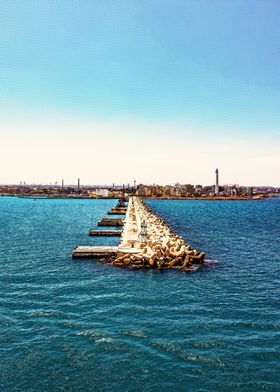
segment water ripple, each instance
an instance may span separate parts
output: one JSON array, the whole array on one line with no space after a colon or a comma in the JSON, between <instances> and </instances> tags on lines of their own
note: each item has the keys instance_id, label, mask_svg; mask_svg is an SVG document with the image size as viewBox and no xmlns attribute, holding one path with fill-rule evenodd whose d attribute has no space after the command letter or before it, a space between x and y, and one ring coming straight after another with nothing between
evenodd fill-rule
<instances>
[{"instance_id":1,"label":"water ripple","mask_svg":"<svg viewBox=\"0 0 280 392\"><path fill-rule=\"evenodd\" d=\"M75 245L106 244L117 244L118 239L94 238L87 235L89 228L96 228L96 222L115 204L115 200L39 200L35 203L29 199L0 198L0 354L0 390L5 392L98 391L160 391L228 391L249 392L266 391L279 392L279 344L280 336L279 265L280 199L260 202L241 202L149 201L150 206L193 246L207 252L206 266L190 274L173 271L132 271L104 265L97 260L71 260L71 251Z\"/></svg>"}]
</instances>

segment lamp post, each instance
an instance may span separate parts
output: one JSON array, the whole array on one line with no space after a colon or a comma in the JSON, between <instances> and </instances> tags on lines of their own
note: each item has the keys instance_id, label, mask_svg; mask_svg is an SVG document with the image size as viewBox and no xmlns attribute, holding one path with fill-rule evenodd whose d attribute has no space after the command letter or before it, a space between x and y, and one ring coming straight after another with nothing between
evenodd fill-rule
<instances>
[{"instance_id":1,"label":"lamp post","mask_svg":"<svg viewBox=\"0 0 280 392\"><path fill-rule=\"evenodd\" d=\"M141 227L139 235L139 242L142 243L146 243L147 241L147 226L145 221L141 222Z\"/></svg>"}]
</instances>

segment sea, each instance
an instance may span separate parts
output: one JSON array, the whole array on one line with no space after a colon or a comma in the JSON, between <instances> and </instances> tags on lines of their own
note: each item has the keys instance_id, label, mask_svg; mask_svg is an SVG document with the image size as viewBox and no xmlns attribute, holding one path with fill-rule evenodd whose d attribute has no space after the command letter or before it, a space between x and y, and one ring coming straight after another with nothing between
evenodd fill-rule
<instances>
[{"instance_id":1,"label":"sea","mask_svg":"<svg viewBox=\"0 0 280 392\"><path fill-rule=\"evenodd\" d=\"M131 270L104 264L98 260L79 260L70 258L75 245L118 244L118 238L88 237L88 230L97 227L97 222L116 204L116 200L48 199L34 199L11 197L0 197L0 392L97 392L108 391L133 392L192 391L237 392L280 391L280 211L280 198L253 201L147 200L149 207L169 224L173 230L198 250L206 252L206 264L195 272L172 270Z\"/></svg>"}]
</instances>

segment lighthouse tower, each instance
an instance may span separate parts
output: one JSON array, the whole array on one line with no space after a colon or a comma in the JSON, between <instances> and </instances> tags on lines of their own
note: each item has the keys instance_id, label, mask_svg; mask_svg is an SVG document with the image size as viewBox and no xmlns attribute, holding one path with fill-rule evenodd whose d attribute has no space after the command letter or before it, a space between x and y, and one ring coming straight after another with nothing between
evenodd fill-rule
<instances>
[{"instance_id":1,"label":"lighthouse tower","mask_svg":"<svg viewBox=\"0 0 280 392\"><path fill-rule=\"evenodd\" d=\"M215 170L216 178L215 191L215 195L218 195L219 193L219 170L217 169Z\"/></svg>"}]
</instances>

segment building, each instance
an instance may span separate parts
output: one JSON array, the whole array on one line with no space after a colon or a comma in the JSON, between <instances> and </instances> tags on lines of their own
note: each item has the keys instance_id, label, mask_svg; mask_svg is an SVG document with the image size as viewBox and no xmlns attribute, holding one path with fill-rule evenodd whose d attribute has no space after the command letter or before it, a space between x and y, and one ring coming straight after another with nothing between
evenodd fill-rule
<instances>
[{"instance_id":1,"label":"building","mask_svg":"<svg viewBox=\"0 0 280 392\"><path fill-rule=\"evenodd\" d=\"M95 195L99 197L103 197L107 198L109 194L109 193L108 189L96 189L95 194L97 194Z\"/></svg>"}]
</instances>

